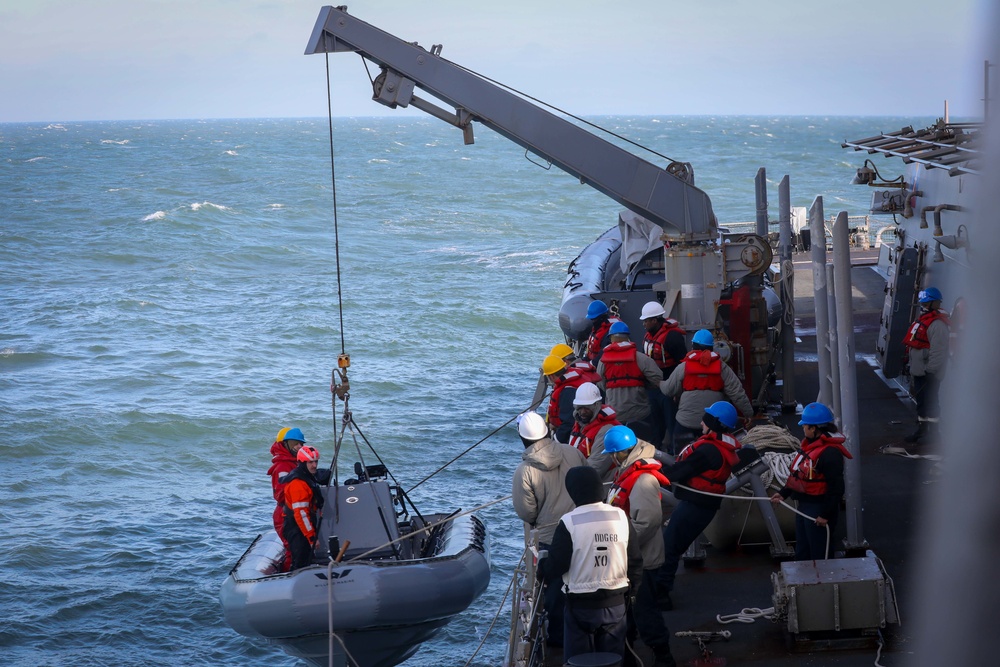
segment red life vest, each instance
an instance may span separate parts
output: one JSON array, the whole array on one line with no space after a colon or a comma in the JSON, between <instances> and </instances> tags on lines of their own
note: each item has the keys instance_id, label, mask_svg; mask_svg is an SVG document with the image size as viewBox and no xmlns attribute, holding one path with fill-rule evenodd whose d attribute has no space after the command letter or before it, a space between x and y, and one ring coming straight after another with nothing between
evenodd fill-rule
<instances>
[{"instance_id":1,"label":"red life vest","mask_svg":"<svg viewBox=\"0 0 1000 667\"><path fill-rule=\"evenodd\" d=\"M641 475L650 474L654 476L661 486L670 486L670 480L660 472L662 466L660 462L654 459L639 459L634 462L616 478L609 494L608 503L613 506L621 508L629 515L630 509L630 502L629 497L632 490Z\"/></svg>"},{"instance_id":2,"label":"red life vest","mask_svg":"<svg viewBox=\"0 0 1000 667\"><path fill-rule=\"evenodd\" d=\"M584 382L590 382L596 384L602 380L601 376L598 374L593 364L585 360L577 360L570 365L569 369L579 373L584 378Z\"/></svg>"},{"instance_id":3,"label":"red life vest","mask_svg":"<svg viewBox=\"0 0 1000 667\"><path fill-rule=\"evenodd\" d=\"M685 372L682 382L683 391L700 390L722 391L725 386L721 376L722 370L722 361L720 356L712 350L693 350L685 356L683 361Z\"/></svg>"},{"instance_id":4,"label":"red life vest","mask_svg":"<svg viewBox=\"0 0 1000 667\"><path fill-rule=\"evenodd\" d=\"M816 463L821 454L829 447L833 447L839 450L843 456L849 459L853 457L843 444L845 440L845 436L839 433L823 435L811 442L803 438L801 445L801 451L797 453L792 462L789 476L786 483L788 489L811 496L823 496L827 490L827 480L816 468Z\"/></svg>"},{"instance_id":5,"label":"red life vest","mask_svg":"<svg viewBox=\"0 0 1000 667\"><path fill-rule=\"evenodd\" d=\"M712 445L718 450L723 459L723 465L716 469L703 472L693 477L688 481L687 485L694 489L720 494L725 492L726 482L730 476L733 465L739 462L738 450L740 446L739 442L729 434L718 434L711 431L694 442L685 447L677 457L677 462L683 461L699 447L707 445Z\"/></svg>"},{"instance_id":6,"label":"red life vest","mask_svg":"<svg viewBox=\"0 0 1000 667\"><path fill-rule=\"evenodd\" d=\"M547 411L547 421L549 425L555 428L562 424L559 414L559 404L562 391L567 387L578 387L585 382L584 378L577 372L573 370L568 370L560 377L555 380Z\"/></svg>"},{"instance_id":7,"label":"red life vest","mask_svg":"<svg viewBox=\"0 0 1000 667\"><path fill-rule=\"evenodd\" d=\"M569 445L578 449L586 457L590 456L595 437L602 427L609 425L620 425L613 407L603 404L601 409L593 419L588 424L575 423L569 441Z\"/></svg>"},{"instance_id":8,"label":"red life vest","mask_svg":"<svg viewBox=\"0 0 1000 667\"><path fill-rule=\"evenodd\" d=\"M630 341L609 344L605 349L601 361L604 366L605 385L607 389L623 387L638 387L645 386L645 377L636 360L637 350L635 344Z\"/></svg>"},{"instance_id":9,"label":"red life vest","mask_svg":"<svg viewBox=\"0 0 1000 667\"><path fill-rule=\"evenodd\" d=\"M912 323L903 342L906 346L918 349L926 349L930 347L930 343L927 333L929 327L935 320L943 320L950 330L951 323L949 317L944 313L938 310L934 310L921 314L916 321Z\"/></svg>"},{"instance_id":10,"label":"red life vest","mask_svg":"<svg viewBox=\"0 0 1000 667\"><path fill-rule=\"evenodd\" d=\"M601 342L608 334L610 328L613 323L620 321L619 317L609 317L597 327L593 329L588 339L585 355L588 361L593 362L600 356L602 349Z\"/></svg>"},{"instance_id":11,"label":"red life vest","mask_svg":"<svg viewBox=\"0 0 1000 667\"><path fill-rule=\"evenodd\" d=\"M673 368L677 363L675 359L666 352L665 342L668 334L675 331L686 336L686 332L680 328L679 323L673 319L665 319L664 324L659 328L655 334L646 333L644 340L644 346L643 350L646 355L652 358L657 365L662 369L666 369Z\"/></svg>"}]
</instances>

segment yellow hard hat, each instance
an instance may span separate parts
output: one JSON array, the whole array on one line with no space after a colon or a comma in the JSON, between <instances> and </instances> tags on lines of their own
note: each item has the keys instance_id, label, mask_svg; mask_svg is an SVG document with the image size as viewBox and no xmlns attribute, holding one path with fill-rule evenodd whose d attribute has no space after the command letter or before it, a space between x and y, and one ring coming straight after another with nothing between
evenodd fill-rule
<instances>
[{"instance_id":1,"label":"yellow hard hat","mask_svg":"<svg viewBox=\"0 0 1000 667\"><path fill-rule=\"evenodd\" d=\"M570 355L575 355L574 351L568 344L560 343L553 347L549 354L563 359Z\"/></svg>"},{"instance_id":2,"label":"yellow hard hat","mask_svg":"<svg viewBox=\"0 0 1000 667\"><path fill-rule=\"evenodd\" d=\"M279 430L279 431L275 439L276 442L280 442L284 440L287 433L290 429L290 427L286 427Z\"/></svg>"},{"instance_id":3,"label":"yellow hard hat","mask_svg":"<svg viewBox=\"0 0 1000 667\"><path fill-rule=\"evenodd\" d=\"M561 357L550 355L543 360L541 368L542 373L546 375L552 375L565 368L566 368L566 363Z\"/></svg>"}]
</instances>

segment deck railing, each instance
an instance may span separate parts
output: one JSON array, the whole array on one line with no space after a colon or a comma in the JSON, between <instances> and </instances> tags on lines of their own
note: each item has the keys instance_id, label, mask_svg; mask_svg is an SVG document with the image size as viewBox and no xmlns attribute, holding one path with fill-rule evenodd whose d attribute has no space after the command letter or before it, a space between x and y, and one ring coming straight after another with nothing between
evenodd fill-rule
<instances>
[{"instance_id":1,"label":"deck railing","mask_svg":"<svg viewBox=\"0 0 1000 667\"><path fill-rule=\"evenodd\" d=\"M849 216L848 220L850 231L850 246L862 249L878 248L884 244L896 242L896 228L891 219L885 216L864 216ZM756 233L756 222L733 222L720 224L720 226L732 233ZM828 248L832 248L832 228L837 216L831 216L824 221L824 226L826 230L826 240ZM777 221L769 223L769 237L772 247L777 247L779 228ZM794 242L801 247L801 239L796 235Z\"/></svg>"}]
</instances>

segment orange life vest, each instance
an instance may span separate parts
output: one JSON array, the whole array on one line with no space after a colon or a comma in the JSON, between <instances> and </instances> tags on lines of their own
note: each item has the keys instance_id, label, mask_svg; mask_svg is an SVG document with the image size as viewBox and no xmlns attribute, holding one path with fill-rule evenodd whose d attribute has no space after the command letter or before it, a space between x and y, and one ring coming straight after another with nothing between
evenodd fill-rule
<instances>
[{"instance_id":1,"label":"orange life vest","mask_svg":"<svg viewBox=\"0 0 1000 667\"><path fill-rule=\"evenodd\" d=\"M823 496L827 490L827 480L816 468L816 463L821 454L829 447L833 447L839 450L843 456L849 459L853 457L844 445L845 436L839 433L833 434L823 434L812 442L803 439L801 445L801 451L797 453L792 462L789 476L786 483L788 489L811 496Z\"/></svg>"},{"instance_id":2,"label":"orange life vest","mask_svg":"<svg viewBox=\"0 0 1000 667\"><path fill-rule=\"evenodd\" d=\"M720 356L712 350L693 350L685 356L683 362L685 370L682 385L683 391L701 390L722 391L724 387L724 382L721 375L722 371L722 361Z\"/></svg>"},{"instance_id":3,"label":"orange life vest","mask_svg":"<svg viewBox=\"0 0 1000 667\"><path fill-rule=\"evenodd\" d=\"M597 327L593 329L589 337L585 354L587 360L593 362L600 356L602 349L601 342L608 334L610 328L613 323L620 321L619 317L609 317Z\"/></svg>"},{"instance_id":4,"label":"orange life vest","mask_svg":"<svg viewBox=\"0 0 1000 667\"><path fill-rule=\"evenodd\" d=\"M635 344L630 341L609 344L605 349L601 361L604 366L605 387L609 389L622 387L645 386L645 377L636 360L637 350Z\"/></svg>"},{"instance_id":5,"label":"orange life vest","mask_svg":"<svg viewBox=\"0 0 1000 667\"><path fill-rule=\"evenodd\" d=\"M568 370L560 377L555 380L547 411L547 422L551 427L556 428L562 424L559 414L559 407L561 394L566 387L578 387L585 382L581 374L573 370Z\"/></svg>"},{"instance_id":6,"label":"orange life vest","mask_svg":"<svg viewBox=\"0 0 1000 667\"><path fill-rule=\"evenodd\" d=\"M917 349L926 349L930 347L930 342L927 333L929 327L935 320L943 320L950 330L951 323L949 317L944 313L938 310L934 310L921 314L911 325L906 336L903 341L904 345Z\"/></svg>"},{"instance_id":7,"label":"orange life vest","mask_svg":"<svg viewBox=\"0 0 1000 667\"><path fill-rule=\"evenodd\" d=\"M602 379L596 370L593 364L586 360L578 359L569 366L569 369L578 373L584 378L584 382L590 382L595 384L599 383Z\"/></svg>"},{"instance_id":8,"label":"orange life vest","mask_svg":"<svg viewBox=\"0 0 1000 667\"><path fill-rule=\"evenodd\" d=\"M620 425L613 407L603 404L601 409L589 423L585 424L575 423L569 441L569 445L577 448L586 457L590 456L595 437L602 427Z\"/></svg>"},{"instance_id":9,"label":"orange life vest","mask_svg":"<svg viewBox=\"0 0 1000 667\"><path fill-rule=\"evenodd\" d=\"M687 485L694 489L720 494L725 492L726 482L730 476L733 466L740 461L737 452L740 447L739 442L729 434L718 434L711 431L694 442L685 447L677 457L678 462L682 461L692 454L698 447L709 445L714 446L722 456L723 465L716 469L703 472L688 480Z\"/></svg>"},{"instance_id":10,"label":"orange life vest","mask_svg":"<svg viewBox=\"0 0 1000 667\"><path fill-rule=\"evenodd\" d=\"M673 368L677 363L673 357L667 353L665 343L667 336L672 332L676 331L682 335L686 335L686 333L675 319L665 319L664 323L654 335L647 332L644 338L644 346L643 350L646 355L653 359L656 364L662 369L666 369Z\"/></svg>"},{"instance_id":11,"label":"orange life vest","mask_svg":"<svg viewBox=\"0 0 1000 667\"><path fill-rule=\"evenodd\" d=\"M630 502L629 497L632 490L641 475L650 474L654 476L661 486L670 486L670 480L660 472L662 466L660 462L654 459L639 459L634 462L615 479L608 498L608 503L613 506L621 508L629 515L630 509Z\"/></svg>"}]
</instances>

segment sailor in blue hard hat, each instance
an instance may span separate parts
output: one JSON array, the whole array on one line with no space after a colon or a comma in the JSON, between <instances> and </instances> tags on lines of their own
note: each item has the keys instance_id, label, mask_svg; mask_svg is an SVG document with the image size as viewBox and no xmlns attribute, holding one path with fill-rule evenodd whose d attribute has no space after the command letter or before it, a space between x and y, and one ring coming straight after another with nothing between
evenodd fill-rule
<instances>
[{"instance_id":1,"label":"sailor in blue hard hat","mask_svg":"<svg viewBox=\"0 0 1000 667\"><path fill-rule=\"evenodd\" d=\"M639 351L635 343L631 341L629 328L623 321L616 321L609 327L610 342L605 348L596 369L602 379L601 384L605 391L606 401L615 411L619 421L633 429L640 438L649 441L655 441L656 430L653 426L651 409L650 392L658 390L663 374L653 360Z\"/></svg>"},{"instance_id":2,"label":"sailor in blue hard hat","mask_svg":"<svg viewBox=\"0 0 1000 667\"><path fill-rule=\"evenodd\" d=\"M609 307L603 301L595 300L588 305L587 317L591 322L591 330L584 353L585 359L596 366L604 348L609 342L610 329L613 324L621 320L617 317L611 315Z\"/></svg>"},{"instance_id":3,"label":"sailor in blue hard hat","mask_svg":"<svg viewBox=\"0 0 1000 667\"><path fill-rule=\"evenodd\" d=\"M789 498L796 500L798 511L812 518L796 515L796 560L819 560L831 557L833 544L832 535L837 525L841 500L844 494L844 458L854 458L845 445L845 436L838 432L833 412L825 404L814 402L804 408L799 423L803 428L804 437L801 443L801 449L793 459L785 486L771 497L771 502L776 505Z\"/></svg>"},{"instance_id":4,"label":"sailor in blue hard hat","mask_svg":"<svg viewBox=\"0 0 1000 667\"><path fill-rule=\"evenodd\" d=\"M604 438L604 450L614 458L618 466L618 473L611 488L608 503L624 510L631 520L641 547L643 562L643 576L633 607L632 619L643 642L652 649L656 666L674 664L669 645L670 635L661 613L656 609L655 580L657 569L664 563L664 547L660 532L663 521L661 502L661 486L669 486L670 480L660 472L661 464L655 457L656 451L652 444L638 438L632 430L623 425L610 428Z\"/></svg>"},{"instance_id":5,"label":"sailor in blue hard hat","mask_svg":"<svg viewBox=\"0 0 1000 667\"><path fill-rule=\"evenodd\" d=\"M930 286L919 292L918 299L921 313L911 325L903 342L906 347L911 381L910 392L916 404L918 421L916 430L905 438L905 442L912 444L923 444L931 437L936 435L940 412L939 396L941 381L945 373L949 355L949 345L951 330L951 322L947 313L941 309L942 293L936 287Z\"/></svg>"},{"instance_id":6,"label":"sailor in blue hard hat","mask_svg":"<svg viewBox=\"0 0 1000 667\"><path fill-rule=\"evenodd\" d=\"M692 349L661 386L662 392L678 401L678 407L675 419L673 447L675 452L702 435L702 419L706 408L719 401L728 401L748 420L753 414L753 407L739 378L714 350L714 336L706 328L696 331L692 338Z\"/></svg>"},{"instance_id":7,"label":"sailor in blue hard hat","mask_svg":"<svg viewBox=\"0 0 1000 667\"><path fill-rule=\"evenodd\" d=\"M732 469L739 461L738 451L742 445L732 434L740 422L736 408L730 402L718 401L705 408L701 421L702 435L679 453L674 464L663 469L673 484L671 488L678 502L663 533L665 560L657 575L657 600L661 610L672 609L671 595L676 573L681 557L711 522L720 507Z\"/></svg>"}]
</instances>

